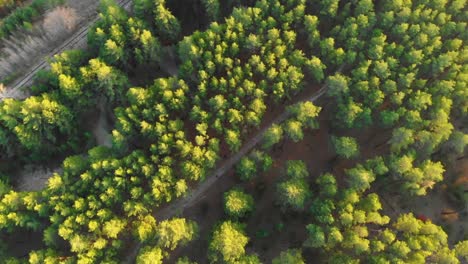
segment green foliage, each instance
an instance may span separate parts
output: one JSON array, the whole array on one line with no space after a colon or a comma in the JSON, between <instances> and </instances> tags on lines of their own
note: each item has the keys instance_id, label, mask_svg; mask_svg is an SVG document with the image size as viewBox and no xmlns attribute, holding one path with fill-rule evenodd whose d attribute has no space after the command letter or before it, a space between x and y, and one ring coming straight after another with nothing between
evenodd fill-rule
<instances>
[{"instance_id":1,"label":"green foliage","mask_svg":"<svg viewBox=\"0 0 468 264\"><path fill-rule=\"evenodd\" d=\"M468 261L468 240L464 240L459 242L455 245L454 250L457 256L463 261Z\"/></svg>"},{"instance_id":2,"label":"green foliage","mask_svg":"<svg viewBox=\"0 0 468 264\"><path fill-rule=\"evenodd\" d=\"M160 223L157 228L158 242L159 245L168 249L173 250L179 245L184 245L195 238L198 232L198 227L196 223L192 221L188 221L183 218L174 218L176 219L166 220Z\"/></svg>"},{"instance_id":3,"label":"green foliage","mask_svg":"<svg viewBox=\"0 0 468 264\"><path fill-rule=\"evenodd\" d=\"M246 181L247 181L251 179L255 176L256 176L257 170L255 162L252 158L247 157L243 157L236 166L236 172L239 176L241 180Z\"/></svg>"},{"instance_id":4,"label":"green foliage","mask_svg":"<svg viewBox=\"0 0 468 264\"><path fill-rule=\"evenodd\" d=\"M113 1L103 1L100 6L100 15L101 19L91 28L88 37L88 41L93 48L99 51L99 57L108 64L125 69L136 62L140 64L151 64L159 61L161 50L161 46L157 37L151 29L144 21L134 17L129 17L123 8L119 6ZM135 1L136 13L140 13L139 8L150 8L150 1Z\"/></svg>"},{"instance_id":5,"label":"green foliage","mask_svg":"<svg viewBox=\"0 0 468 264\"><path fill-rule=\"evenodd\" d=\"M355 186L350 182L350 188L337 191L336 182L331 174L325 174L316 179L320 191L318 196L311 205L312 223L306 226L308 237L304 244L305 247L320 248L327 254L327 258L334 261L367 262L389 263L394 261L407 262L423 262L428 259L435 259L444 263L460 263L457 257L462 255L448 248L447 237L442 228L430 222L417 219L411 214L400 215L393 223L389 225L390 218L380 213L382 206L376 193L366 193L370 187L369 183L373 181L373 177L360 177L366 179L366 183ZM356 168L351 169L346 173L357 174L370 174L359 164ZM370 165L379 159L367 162Z\"/></svg>"},{"instance_id":6,"label":"green foliage","mask_svg":"<svg viewBox=\"0 0 468 264\"><path fill-rule=\"evenodd\" d=\"M283 130L281 126L277 124L273 124L272 126L265 131L263 139L262 148L267 150L268 149L277 144L282 140L283 136Z\"/></svg>"},{"instance_id":7,"label":"green foliage","mask_svg":"<svg viewBox=\"0 0 468 264\"><path fill-rule=\"evenodd\" d=\"M349 183L350 187L355 189L358 190L365 190L370 188L370 184L375 180L375 176L373 172L365 168L359 164L357 166L351 169L347 170L346 169L346 174L349 178Z\"/></svg>"},{"instance_id":8,"label":"green foliage","mask_svg":"<svg viewBox=\"0 0 468 264\"><path fill-rule=\"evenodd\" d=\"M316 120L321 109L320 107L315 106L312 102L308 101L304 102L301 102L289 107L288 110L290 112L294 119L303 124L307 127L311 129L315 129L318 128L318 123Z\"/></svg>"},{"instance_id":9,"label":"green foliage","mask_svg":"<svg viewBox=\"0 0 468 264\"><path fill-rule=\"evenodd\" d=\"M136 263L141 264L162 264L163 262L164 253L160 248L156 247L153 247L147 246L143 248L141 248L136 260Z\"/></svg>"},{"instance_id":10,"label":"green foliage","mask_svg":"<svg viewBox=\"0 0 468 264\"><path fill-rule=\"evenodd\" d=\"M292 141L296 143L302 140L304 136L303 129L303 125L301 122L293 120L288 120L284 125L284 129L287 135Z\"/></svg>"},{"instance_id":11,"label":"green foliage","mask_svg":"<svg viewBox=\"0 0 468 264\"><path fill-rule=\"evenodd\" d=\"M167 41L173 41L177 40L181 31L181 27L179 22L175 16L165 7L165 0L155 0L153 8L154 20L154 25L156 29L157 34L162 38Z\"/></svg>"},{"instance_id":12,"label":"green foliage","mask_svg":"<svg viewBox=\"0 0 468 264\"><path fill-rule=\"evenodd\" d=\"M252 180L254 178L259 174L265 172L269 170L273 162L271 157L263 152L262 151L254 150L248 155L241 158L239 162L236 166L236 172L239 176L241 180L246 181Z\"/></svg>"},{"instance_id":13,"label":"green foliage","mask_svg":"<svg viewBox=\"0 0 468 264\"><path fill-rule=\"evenodd\" d=\"M357 142L354 138L350 137L338 137L332 136L331 139L333 145L336 152L338 156L346 158L353 158L358 156L359 154L359 147Z\"/></svg>"},{"instance_id":14,"label":"green foliage","mask_svg":"<svg viewBox=\"0 0 468 264\"><path fill-rule=\"evenodd\" d=\"M176 45L180 67L176 76L156 79L151 86L128 88L127 74L140 81L138 71L143 67L158 73L161 50L160 38L165 45L174 44L181 36L181 25L162 1L134 0L135 18L111 1L104 1L100 7L101 18L89 31L90 54L67 52L55 57L51 63L51 70L39 74L32 90L34 96L24 101L9 99L0 102L0 143L2 159L17 159L30 154L41 157L54 153L65 153L78 148L82 121L98 104L110 109L116 107L112 149L101 148L91 149L89 157L73 156L63 162L63 172L52 175L44 192L18 193L3 187L0 205L0 228L10 232L25 229L43 231L46 245L53 248L60 246L63 251L39 250L30 252L30 262L113 263L120 261L130 230L138 241L157 246L144 245L137 260L142 263L160 263L167 255L160 247L172 249L194 238L196 229L191 222L181 219L158 222L150 215L160 206L186 194L193 181L203 180L216 164L221 149L239 150L246 137L261 126L265 114L281 104L286 106L303 88L325 80L335 125L346 128L380 125L391 130L390 155L374 158L346 171L345 188L339 188L333 174L324 174L317 179L317 191L312 196L304 166L297 162L286 167L288 177L278 184L279 200L285 206L299 210L310 204L310 222L305 229L309 235L304 245L319 249L330 263L456 263L466 259L464 242L449 250L446 236L441 229L430 222L423 222L405 214L394 221L381 214L382 207L377 194L369 192L371 182L378 176L389 176L401 181L403 193L421 195L442 179L445 169L433 154L439 151L463 154L467 137L454 126L467 115L465 52L466 29L464 1L425 1L414 3L407 1L388 1L374 6L371 0L338 3L338 1L258 1L249 7L236 8L222 23L214 22L205 30L195 32ZM212 262L259 263L257 255L246 255L247 237L239 223L225 222L215 229L209 249ZM307 128L317 128L316 118L321 109L309 101L288 107L290 118L283 126L274 126L264 134L263 148L268 149L281 141L284 133L295 142L301 141ZM271 156L254 150L237 169L248 178L268 170L272 163ZM356 141L340 139L337 154L351 157L359 153ZM226 9L223 1L203 1L209 15L221 22L220 11ZM280 255L279 262L286 262L283 258L296 258L298 254L290 251Z\"/></svg>"},{"instance_id":15,"label":"green foliage","mask_svg":"<svg viewBox=\"0 0 468 264\"><path fill-rule=\"evenodd\" d=\"M303 179L308 177L309 173L306 164L301 160L288 160L286 163L286 174L288 178L295 179Z\"/></svg>"},{"instance_id":16,"label":"green foliage","mask_svg":"<svg viewBox=\"0 0 468 264\"><path fill-rule=\"evenodd\" d=\"M208 17L212 21L216 21L219 19L220 13L220 5L219 0L202 0L202 4L203 4Z\"/></svg>"},{"instance_id":17,"label":"green foliage","mask_svg":"<svg viewBox=\"0 0 468 264\"><path fill-rule=\"evenodd\" d=\"M179 258L176 263L177 264L197 264L197 262L195 262L189 261L191 260L187 257L181 257L183 258Z\"/></svg>"},{"instance_id":18,"label":"green foliage","mask_svg":"<svg viewBox=\"0 0 468 264\"><path fill-rule=\"evenodd\" d=\"M279 256L273 259L272 262L274 264L305 264L305 262L302 256L301 251L302 250L296 249L288 249L288 250L281 252Z\"/></svg>"},{"instance_id":19,"label":"green foliage","mask_svg":"<svg viewBox=\"0 0 468 264\"><path fill-rule=\"evenodd\" d=\"M47 212L47 208L42 202L44 198L40 193L34 192L16 192L10 189L10 191L1 196L0 205L0 229L5 230L10 233L21 228L37 231L42 227L42 217L46 216Z\"/></svg>"},{"instance_id":20,"label":"green foliage","mask_svg":"<svg viewBox=\"0 0 468 264\"><path fill-rule=\"evenodd\" d=\"M430 160L426 160L418 164L417 164L413 155L404 155L400 157L392 156L390 167L393 174L404 180L402 187L402 189L412 195L425 195L428 189L433 188L434 184L442 180L445 170L443 164L440 162L434 162Z\"/></svg>"},{"instance_id":21,"label":"green foliage","mask_svg":"<svg viewBox=\"0 0 468 264\"><path fill-rule=\"evenodd\" d=\"M249 213L253 210L254 202L253 197L239 189L232 189L224 194L224 206L226 213L230 216L235 218L244 216Z\"/></svg>"},{"instance_id":22,"label":"green foliage","mask_svg":"<svg viewBox=\"0 0 468 264\"><path fill-rule=\"evenodd\" d=\"M310 189L306 180L302 178L293 178L282 182L277 185L278 200L284 207L299 211L303 210L306 201L311 195Z\"/></svg>"},{"instance_id":23,"label":"green foliage","mask_svg":"<svg viewBox=\"0 0 468 264\"><path fill-rule=\"evenodd\" d=\"M214 229L213 236L209 245L209 257L212 262L221 262L232 263L242 258L245 254L245 247L248 242L249 238L245 234L242 225L235 222L227 221L222 223Z\"/></svg>"},{"instance_id":24,"label":"green foliage","mask_svg":"<svg viewBox=\"0 0 468 264\"><path fill-rule=\"evenodd\" d=\"M47 151L49 155L59 150L56 146L60 144L67 144L60 138L64 136L70 136L72 141L76 132L74 127L75 123L74 117L69 108L68 108L47 95L39 97L31 97L23 101L18 101L14 99L5 99L0 104L0 111L2 111L0 121L7 130L2 144L10 144L14 142L34 155ZM4 148L9 149L5 145ZM73 144L73 141L68 143Z\"/></svg>"}]
</instances>

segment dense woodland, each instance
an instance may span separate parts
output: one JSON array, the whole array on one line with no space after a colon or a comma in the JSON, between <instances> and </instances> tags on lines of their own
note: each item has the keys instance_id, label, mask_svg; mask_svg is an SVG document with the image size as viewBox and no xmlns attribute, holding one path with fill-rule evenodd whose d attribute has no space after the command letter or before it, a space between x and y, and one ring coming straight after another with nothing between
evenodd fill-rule
<instances>
[{"instance_id":1,"label":"dense woodland","mask_svg":"<svg viewBox=\"0 0 468 264\"><path fill-rule=\"evenodd\" d=\"M442 227L409 213L401 213L396 218L386 214L376 186L390 185L407 199L426 195L446 178L446 173L455 160L465 156L468 143L468 57L466 43L468 39L466 0L354 1L325 0L191 1L185 9L174 0L133 0L133 12L128 13L111 0L102 0L99 19L88 32L88 49L67 51L50 59L50 70L38 72L29 98L24 100L6 99L0 102L0 263L121 263L125 261L140 263L313 263L317 258L327 263L468 263L468 239L449 244L448 236ZM221 196L223 216L212 227L182 216L182 212L163 216L159 212L169 204L188 195L208 178L215 168L235 154L262 128L268 128L256 148L240 159L233 170L238 183ZM248 233L247 223L256 210L257 194L245 186L256 183L261 176L271 174L274 169L282 174L274 181L275 199L270 201L275 211L284 216L292 215L307 223L299 227L307 238L299 243L286 242L274 258L267 258L250 243L263 233ZM273 157L284 145L305 142L306 136L321 129L319 119L327 114L331 146L335 154L334 162L348 161L349 167L319 173L307 165L307 158L278 161ZM29 164L49 163L61 160L61 171L53 175L42 191L21 192L15 189L11 175L16 168ZM113 122L112 147L97 146L84 120L104 110ZM364 155L357 139L343 132L372 130L389 136L381 150ZM14 253L14 238L32 236L37 240L19 254ZM203 258L190 255L191 240L206 245ZM177 75L167 74L165 63L172 53L176 59ZM277 110L284 112L285 119L269 126ZM457 201L466 206L468 198L462 191ZM324 91L317 103L305 99ZM1 11L11 5L0 1Z\"/></svg>"}]
</instances>

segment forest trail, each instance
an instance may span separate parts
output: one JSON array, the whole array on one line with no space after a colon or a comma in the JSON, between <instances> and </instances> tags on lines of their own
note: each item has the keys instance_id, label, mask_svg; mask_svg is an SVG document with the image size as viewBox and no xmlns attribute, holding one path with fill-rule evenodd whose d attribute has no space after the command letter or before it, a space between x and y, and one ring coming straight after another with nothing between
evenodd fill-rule
<instances>
[{"instance_id":1,"label":"forest trail","mask_svg":"<svg viewBox=\"0 0 468 264\"><path fill-rule=\"evenodd\" d=\"M0 91L0 101L6 98L24 99L28 97L28 93L21 88L25 87L31 84L33 80L36 73L40 70L47 69L49 65L48 59L52 57L57 54L64 52L65 50L81 48L85 47L87 38L87 33L89 28L100 18L98 14L96 14L96 17L83 25L70 37L66 40L59 46L47 55L39 62L31 67L27 72L20 77L16 79L13 83L5 87L3 91ZM123 8L128 11L131 9L132 0L117 0L117 4Z\"/></svg>"},{"instance_id":2,"label":"forest trail","mask_svg":"<svg viewBox=\"0 0 468 264\"><path fill-rule=\"evenodd\" d=\"M234 155L220 164L217 169L207 176L205 181L201 182L193 191L186 196L153 213L153 215L157 221L162 221L170 218L184 211L184 209L196 204L200 199L204 198L205 194L210 188L214 184L224 176L244 156L256 146L262 139L265 132L274 124L278 124L286 120L291 115L286 110L269 123L254 136L242 146L240 150ZM318 91L308 98L297 103L308 101L313 102L322 97L327 92L327 86L325 83ZM134 248L128 251L130 252L124 263L133 263L137 256L138 252L141 247L141 242Z\"/></svg>"}]
</instances>

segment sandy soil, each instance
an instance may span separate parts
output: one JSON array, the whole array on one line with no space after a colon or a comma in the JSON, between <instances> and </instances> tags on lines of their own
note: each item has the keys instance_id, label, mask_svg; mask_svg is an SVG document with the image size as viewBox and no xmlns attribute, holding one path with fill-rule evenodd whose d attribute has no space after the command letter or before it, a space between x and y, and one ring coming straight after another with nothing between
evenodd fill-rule
<instances>
[{"instance_id":1,"label":"sandy soil","mask_svg":"<svg viewBox=\"0 0 468 264\"><path fill-rule=\"evenodd\" d=\"M93 124L92 131L93 134L97 145L103 145L109 147L113 146L112 145L112 138L111 133L112 127L109 121L105 108L105 106L101 103L99 106L99 115L96 122Z\"/></svg>"},{"instance_id":2,"label":"sandy soil","mask_svg":"<svg viewBox=\"0 0 468 264\"><path fill-rule=\"evenodd\" d=\"M18 172L13 179L14 181L13 185L16 191L38 191L43 189L46 185L49 178L55 173L60 173L62 169L58 168L50 168L43 166L34 166L28 165Z\"/></svg>"}]
</instances>

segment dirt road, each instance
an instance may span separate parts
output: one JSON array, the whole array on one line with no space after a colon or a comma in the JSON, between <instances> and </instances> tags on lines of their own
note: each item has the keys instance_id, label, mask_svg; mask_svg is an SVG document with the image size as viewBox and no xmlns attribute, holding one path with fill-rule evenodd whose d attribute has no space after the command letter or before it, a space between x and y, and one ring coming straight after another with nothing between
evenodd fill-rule
<instances>
[{"instance_id":1,"label":"dirt road","mask_svg":"<svg viewBox=\"0 0 468 264\"><path fill-rule=\"evenodd\" d=\"M87 33L89 28L99 19L99 15L96 15L96 17L85 24L79 29L69 38L51 52L46 56L39 62L31 67L26 73L17 79L11 84L4 88L4 91L0 93L0 101L6 98L24 99L28 97L28 93L21 88L25 87L31 84L35 75L38 71L43 69L47 69L49 66L47 59L66 50L73 49L81 48L85 47L87 38ZM117 0L117 4L123 8L128 11L131 9L132 0Z\"/></svg>"},{"instance_id":2,"label":"dirt road","mask_svg":"<svg viewBox=\"0 0 468 264\"><path fill-rule=\"evenodd\" d=\"M289 111L285 111L280 115L278 116L248 141L242 147L238 152L228 159L226 160L201 183L193 191L183 198L176 201L161 209L154 213L154 217L159 221L168 219L184 211L184 209L190 207L195 204L204 197L209 188L220 179L244 156L256 146L262 139L265 132L274 124L278 124L286 120L290 115ZM127 257L124 263L134 263L139 250L142 244L137 244L133 249L129 250L130 254ZM309 101L314 102L327 92L327 86L323 85L314 95L303 101Z\"/></svg>"}]
</instances>

